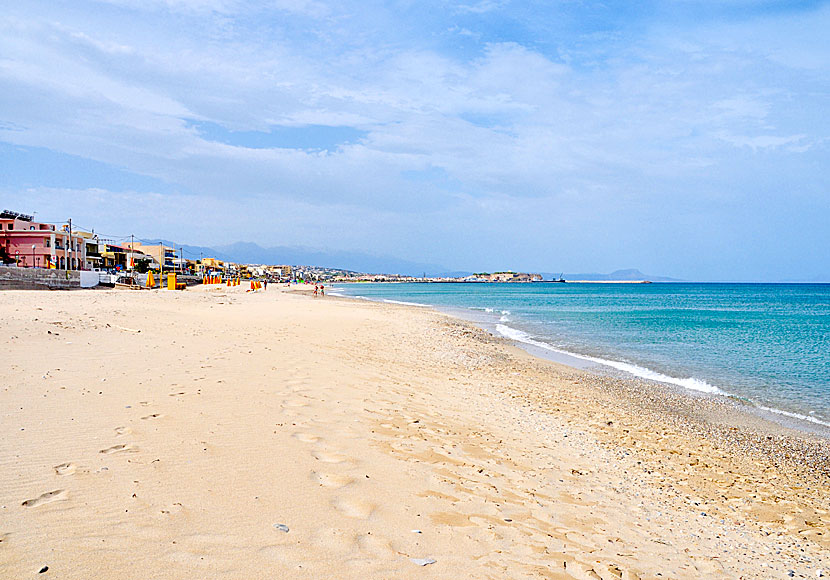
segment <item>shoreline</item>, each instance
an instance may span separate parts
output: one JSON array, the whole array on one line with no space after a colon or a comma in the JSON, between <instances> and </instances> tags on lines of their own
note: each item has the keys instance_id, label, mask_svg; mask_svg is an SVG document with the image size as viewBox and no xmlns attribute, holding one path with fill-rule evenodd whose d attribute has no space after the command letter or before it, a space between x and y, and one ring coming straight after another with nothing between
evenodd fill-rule
<instances>
[{"instance_id":1,"label":"shoreline","mask_svg":"<svg viewBox=\"0 0 830 580\"><path fill-rule=\"evenodd\" d=\"M750 444L762 449L761 453L769 457L781 455L777 460L799 469L799 453L792 450L799 447L806 457L814 452L796 443L787 442L787 453L781 453L777 442L770 445L771 438L786 438L796 441L813 442L828 449L823 453L830 458L830 428L822 424L816 424L800 417L787 417L784 411L760 408L754 403L725 392L714 393L696 390L672 383L639 377L626 371L611 372L601 363L579 366L587 358L562 351L548 350L493 331L500 323L476 318L472 315L476 310L457 307L442 308L429 305L386 299L376 299L331 293L330 297L358 303L367 302L394 307L424 309L453 318L462 323L471 324L479 331L485 332L496 340L502 340L536 360L563 366L577 373L585 373L615 386L617 394L626 393L627 399L641 401L637 412L655 413L654 402L661 400L660 408L674 415L673 421L683 422L683 429L696 434L710 436L713 428L723 431L716 434L720 442L735 451L745 451ZM816 480L830 484L830 462ZM734 429L744 429L743 437L735 437ZM814 475L811 470L807 477Z\"/></svg>"},{"instance_id":2,"label":"shoreline","mask_svg":"<svg viewBox=\"0 0 830 580\"><path fill-rule=\"evenodd\" d=\"M812 577L830 565L827 441L785 433L730 429L731 408L682 397L653 385L590 374L534 356L468 322L431 309L327 296L269 286L268 292L246 293L242 288L196 288L183 292L6 293L0 308L6 327L5 347L12 363L1 387L3 419L0 425L0 569L14 578L35 574L44 565L61 578L115 577L128 578L256 577L264 569L283 577L400 578L741 578Z\"/></svg>"},{"instance_id":3,"label":"shoreline","mask_svg":"<svg viewBox=\"0 0 830 580\"><path fill-rule=\"evenodd\" d=\"M709 398L731 402L736 407L736 411L750 414L753 418L775 424L776 426L813 436L817 436L830 440L830 424L801 413L765 406L746 398L710 385L704 382L701 388L688 386L681 383L691 380L701 382L696 379L682 379L665 375L659 372L630 363L624 363L561 350L536 339L498 319L494 313L490 321L485 313L476 308L454 307L443 307L426 304L379 298L332 294L336 297L429 308L472 323L490 333L508 340L533 356L602 376L641 381L654 384L692 398Z\"/></svg>"}]
</instances>

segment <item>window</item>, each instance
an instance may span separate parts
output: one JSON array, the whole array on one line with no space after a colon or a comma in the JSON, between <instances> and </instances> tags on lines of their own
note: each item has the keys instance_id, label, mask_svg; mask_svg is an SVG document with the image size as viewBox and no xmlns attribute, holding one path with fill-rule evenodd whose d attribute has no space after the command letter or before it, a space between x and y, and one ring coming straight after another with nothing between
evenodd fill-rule
<instances>
[{"instance_id":1,"label":"window","mask_svg":"<svg viewBox=\"0 0 830 580\"><path fill-rule=\"evenodd\" d=\"M7 223L7 228L8 230L12 230L13 228L13 223L9 223L8 225Z\"/></svg>"},{"instance_id":2,"label":"window","mask_svg":"<svg viewBox=\"0 0 830 580\"><path fill-rule=\"evenodd\" d=\"M50 246L50 239L48 238L44 238L44 247L49 248Z\"/></svg>"}]
</instances>

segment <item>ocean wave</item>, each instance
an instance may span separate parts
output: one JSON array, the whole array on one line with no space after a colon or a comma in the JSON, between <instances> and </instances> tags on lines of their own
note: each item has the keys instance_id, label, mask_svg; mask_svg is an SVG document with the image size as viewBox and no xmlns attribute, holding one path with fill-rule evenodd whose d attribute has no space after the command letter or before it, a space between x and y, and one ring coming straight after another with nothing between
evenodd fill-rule
<instances>
[{"instance_id":1,"label":"ocean wave","mask_svg":"<svg viewBox=\"0 0 830 580\"><path fill-rule=\"evenodd\" d=\"M691 377L685 378L672 377L638 365L575 353L556 348L546 343L534 339L526 332L501 324L496 324L496 331L508 338L544 349L617 369L641 378L672 384L700 392L723 395L729 394L716 387L702 380Z\"/></svg>"},{"instance_id":2,"label":"ocean wave","mask_svg":"<svg viewBox=\"0 0 830 580\"><path fill-rule=\"evenodd\" d=\"M761 410L795 419L805 421L824 426L830 427L830 422L806 415L760 405L755 405Z\"/></svg>"},{"instance_id":3,"label":"ocean wave","mask_svg":"<svg viewBox=\"0 0 830 580\"><path fill-rule=\"evenodd\" d=\"M686 378L671 377L644 367L632 364L579 354L556 348L546 343L535 340L526 332L498 323L496 330L505 337L551 351L614 368L642 378L675 385L700 392L725 396L729 396L729 393L704 381L692 377ZM824 426L830 427L830 422L807 415L761 405L750 401L750 404L763 411L802 421Z\"/></svg>"},{"instance_id":4,"label":"ocean wave","mask_svg":"<svg viewBox=\"0 0 830 580\"><path fill-rule=\"evenodd\" d=\"M382 299L383 302L387 303L403 305L423 307L428 307L431 305L420 303L394 300L390 299Z\"/></svg>"}]
</instances>

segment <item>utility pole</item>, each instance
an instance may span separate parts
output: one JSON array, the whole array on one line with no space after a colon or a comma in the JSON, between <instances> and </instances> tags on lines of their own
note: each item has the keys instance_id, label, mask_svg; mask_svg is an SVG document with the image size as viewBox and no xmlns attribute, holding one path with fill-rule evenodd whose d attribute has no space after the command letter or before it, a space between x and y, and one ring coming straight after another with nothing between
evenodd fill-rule
<instances>
[{"instance_id":1,"label":"utility pole","mask_svg":"<svg viewBox=\"0 0 830 580\"><path fill-rule=\"evenodd\" d=\"M70 217L68 220L68 228L69 238L68 251L69 253L67 257L67 250L65 250L65 254L67 262L66 267L67 271L71 269L72 243L72 220Z\"/></svg>"},{"instance_id":2,"label":"utility pole","mask_svg":"<svg viewBox=\"0 0 830 580\"><path fill-rule=\"evenodd\" d=\"M132 272L134 268L134 252L135 254L134 245L134 236L135 235L131 234L130 253L130 270L132 274Z\"/></svg>"},{"instance_id":3,"label":"utility pole","mask_svg":"<svg viewBox=\"0 0 830 580\"><path fill-rule=\"evenodd\" d=\"M184 248L180 247L180 271L183 275L184 273L183 254L183 249Z\"/></svg>"},{"instance_id":4,"label":"utility pole","mask_svg":"<svg viewBox=\"0 0 830 580\"><path fill-rule=\"evenodd\" d=\"M160 256L159 260L160 270L159 276L160 280L160 289L163 288L163 278L164 256L164 247L162 243L160 243Z\"/></svg>"}]
</instances>

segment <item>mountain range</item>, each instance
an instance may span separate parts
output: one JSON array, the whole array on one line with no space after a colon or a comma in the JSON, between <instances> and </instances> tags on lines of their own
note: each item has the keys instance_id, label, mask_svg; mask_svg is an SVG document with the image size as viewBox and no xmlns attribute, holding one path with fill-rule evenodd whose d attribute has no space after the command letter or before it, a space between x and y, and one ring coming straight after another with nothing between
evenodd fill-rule
<instances>
[{"instance_id":1,"label":"mountain range","mask_svg":"<svg viewBox=\"0 0 830 580\"><path fill-rule=\"evenodd\" d=\"M662 276L643 273L637 269L620 269L609 274L589 273L583 273L565 274L564 279L569 280L602 281L639 281L646 280L654 282L679 282L683 280ZM548 279L547 275L543 273L543 278Z\"/></svg>"},{"instance_id":2,"label":"mountain range","mask_svg":"<svg viewBox=\"0 0 830 580\"><path fill-rule=\"evenodd\" d=\"M425 274L429 276L465 275L461 272L450 272L441 265L404 260L395 257L352 251L325 250L288 246L278 246L266 248L250 242L238 242L228 245L212 247L197 246L180 244L166 240L140 240L146 244L162 244L182 250L185 258L196 259L203 257L214 257L221 260L241 263L258 264L281 264L315 266L327 268L348 270L365 273L402 274L414 276L421 276Z\"/></svg>"},{"instance_id":3,"label":"mountain range","mask_svg":"<svg viewBox=\"0 0 830 580\"><path fill-rule=\"evenodd\" d=\"M146 244L163 244L170 247L181 248L185 258L196 259L211 257L226 261L254 264L282 264L314 266L377 274L399 274L412 276L449 277L463 277L473 273L468 271L453 271L441 265L411 261L394 257L353 251L325 250L294 246L278 246L266 248L250 242L238 242L228 245L212 247L188 245L161 239L139 240ZM565 280L590 280L594 281L615 280L679 281L668 277L645 274L636 269L616 270L610 274L590 273L564 274ZM559 273L541 272L543 278L547 280L559 278Z\"/></svg>"}]
</instances>

